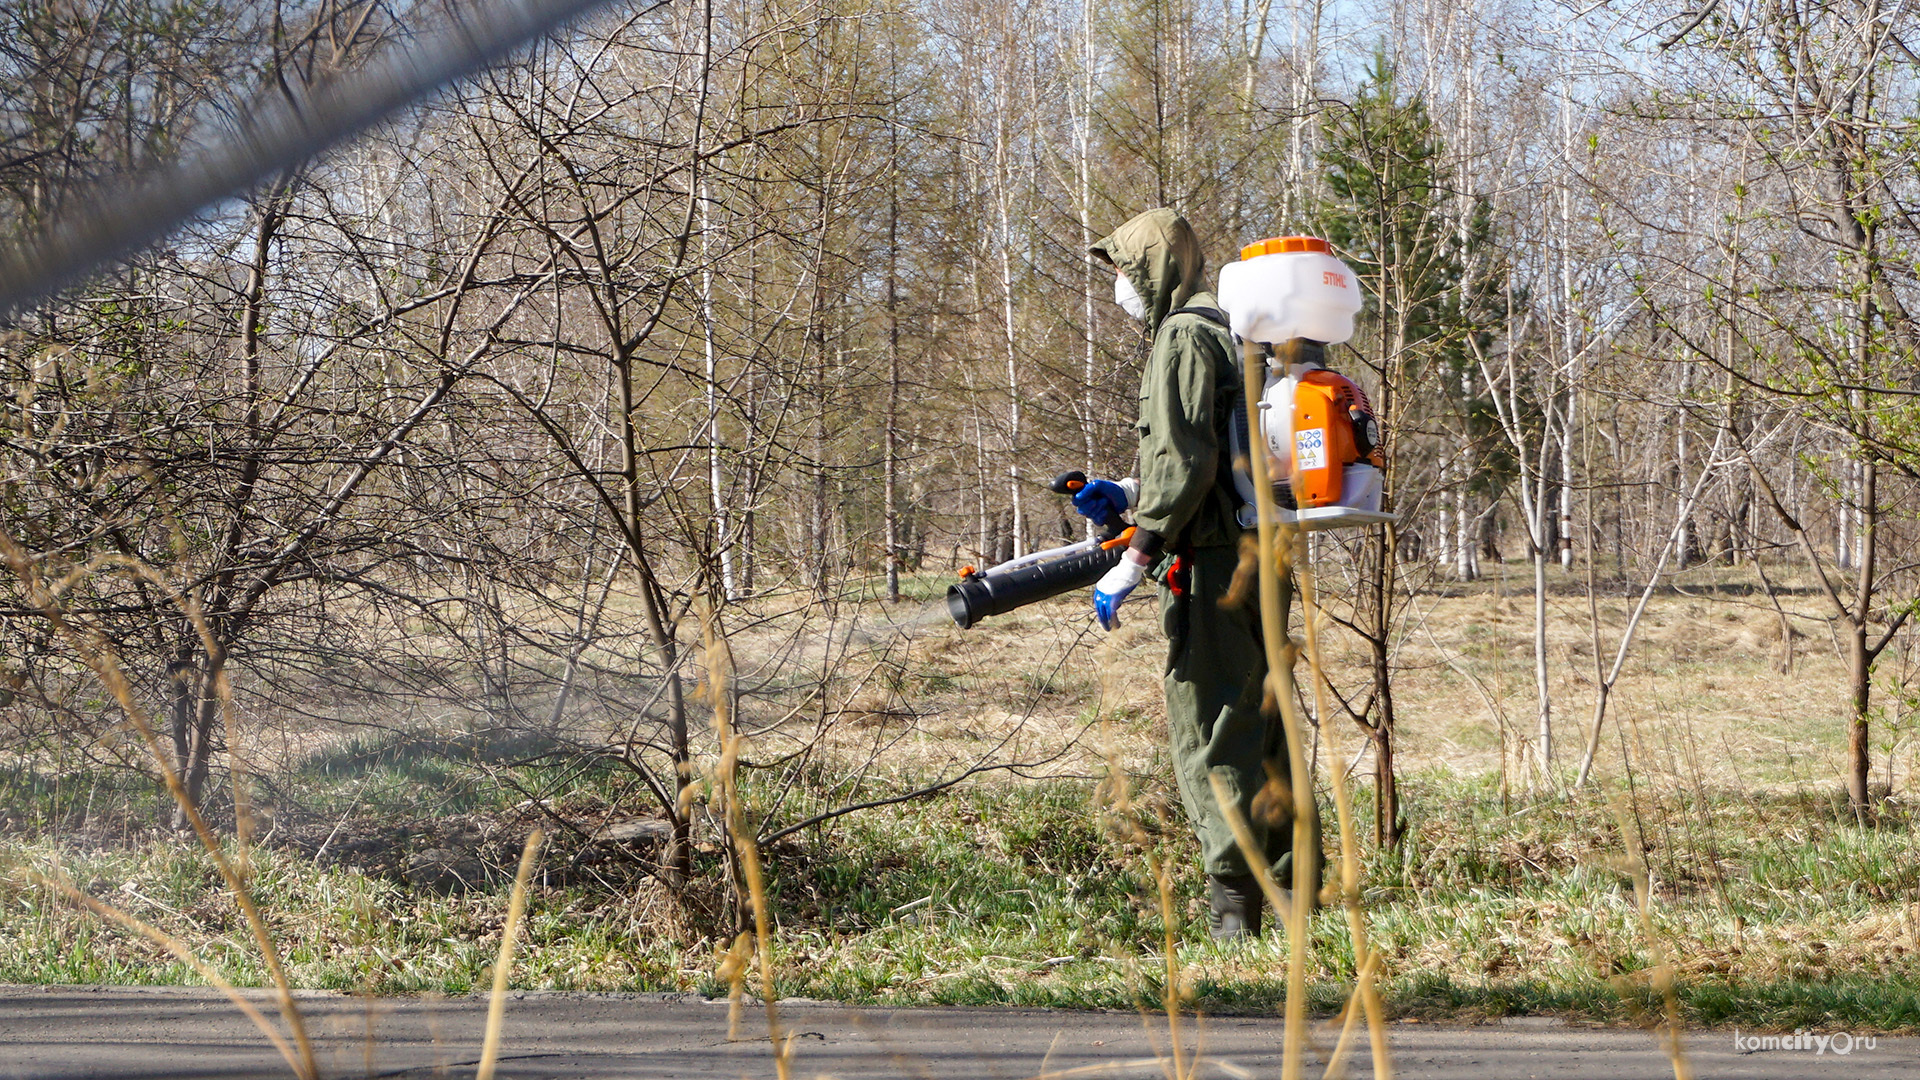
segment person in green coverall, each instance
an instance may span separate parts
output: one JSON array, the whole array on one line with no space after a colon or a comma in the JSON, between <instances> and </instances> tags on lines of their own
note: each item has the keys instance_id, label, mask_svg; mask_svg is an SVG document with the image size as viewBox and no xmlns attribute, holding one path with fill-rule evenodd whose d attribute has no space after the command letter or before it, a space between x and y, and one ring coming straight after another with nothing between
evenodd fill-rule
<instances>
[{"instance_id":1,"label":"person in green coverall","mask_svg":"<svg viewBox=\"0 0 1920 1080\"><path fill-rule=\"evenodd\" d=\"M1169 645L1163 681L1173 762L1181 799L1199 839L1209 887L1212 935L1221 938L1259 935L1262 921L1262 893L1215 797L1209 777L1221 776L1281 883L1292 879L1293 809L1283 728L1276 712L1262 708L1268 671L1256 598L1227 603L1244 530L1239 523L1229 426L1243 395L1236 348L1214 295L1205 289L1203 253L1187 220L1162 207L1135 216L1093 247L1090 254L1116 270L1116 302L1143 324L1154 342L1139 388L1138 478L1091 481L1075 497L1076 510L1097 521L1131 509L1136 530L1120 563L1095 586L1095 615L1106 630L1118 628L1120 604L1149 573L1160 582L1160 616ZM1310 794L1302 807L1314 816L1312 880L1319 880L1318 816ZM1276 693L1294 694L1291 671L1276 680ZM1286 584L1282 605L1290 605L1291 583Z\"/></svg>"}]
</instances>

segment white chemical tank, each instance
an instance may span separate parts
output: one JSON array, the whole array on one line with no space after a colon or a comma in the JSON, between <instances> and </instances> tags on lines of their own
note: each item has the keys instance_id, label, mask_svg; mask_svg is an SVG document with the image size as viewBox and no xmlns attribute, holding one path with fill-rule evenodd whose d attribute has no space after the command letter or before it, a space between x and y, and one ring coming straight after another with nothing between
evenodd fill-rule
<instances>
[{"instance_id":1,"label":"white chemical tank","mask_svg":"<svg viewBox=\"0 0 1920 1080\"><path fill-rule=\"evenodd\" d=\"M1266 239L1242 249L1241 261L1221 267L1218 295L1222 309L1228 314L1232 332L1244 341L1277 343L1304 337L1331 345L1347 342L1354 334L1354 320L1364 304L1359 284L1351 270L1333 255L1326 240L1301 236Z\"/></svg>"},{"instance_id":2,"label":"white chemical tank","mask_svg":"<svg viewBox=\"0 0 1920 1080\"><path fill-rule=\"evenodd\" d=\"M1355 444L1349 410L1356 406L1370 413L1363 393L1346 378L1313 365L1284 370L1270 357L1262 396L1250 420L1263 435L1251 441L1269 451L1268 471L1276 486L1289 488L1296 510L1279 510L1280 520L1308 530L1347 528L1397 520L1397 515L1381 512L1383 474L1375 465L1377 453L1361 454ZM1337 346L1351 339L1364 301L1356 276L1321 238L1299 236L1265 239L1242 249L1241 261L1221 267L1218 295L1234 335L1244 342L1277 344L1299 337ZM1252 478L1236 467L1236 485L1244 501L1239 522L1246 528L1254 526Z\"/></svg>"}]
</instances>

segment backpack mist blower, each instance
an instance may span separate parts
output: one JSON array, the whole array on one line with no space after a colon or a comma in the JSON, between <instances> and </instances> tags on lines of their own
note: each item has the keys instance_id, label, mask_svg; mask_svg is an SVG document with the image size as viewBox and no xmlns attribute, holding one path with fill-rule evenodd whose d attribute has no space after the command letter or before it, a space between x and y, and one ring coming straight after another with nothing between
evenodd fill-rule
<instances>
[{"instance_id":1,"label":"backpack mist blower","mask_svg":"<svg viewBox=\"0 0 1920 1080\"><path fill-rule=\"evenodd\" d=\"M990 616L1000 614L1076 589L1091 587L1120 560L1133 531L1116 516L1102 522L1103 534L1098 538L1034 553L980 571L970 566L962 569L960 581L948 588L946 606L956 625L963 630ZM1057 476L1049 486L1056 494L1069 495L1086 485L1087 476L1076 469Z\"/></svg>"},{"instance_id":2,"label":"backpack mist blower","mask_svg":"<svg viewBox=\"0 0 1920 1080\"><path fill-rule=\"evenodd\" d=\"M1266 357L1267 371L1257 414L1282 522L1310 531L1397 521L1397 515L1380 511L1384 462L1381 433L1364 391L1348 378L1324 367L1324 347L1349 341L1363 301L1356 277L1321 238L1299 236L1267 239L1243 248L1240 261L1222 267L1218 295L1235 339ZM1246 455L1250 444L1244 412L1233 425L1236 487L1242 499L1240 524L1254 527L1254 487Z\"/></svg>"}]
</instances>

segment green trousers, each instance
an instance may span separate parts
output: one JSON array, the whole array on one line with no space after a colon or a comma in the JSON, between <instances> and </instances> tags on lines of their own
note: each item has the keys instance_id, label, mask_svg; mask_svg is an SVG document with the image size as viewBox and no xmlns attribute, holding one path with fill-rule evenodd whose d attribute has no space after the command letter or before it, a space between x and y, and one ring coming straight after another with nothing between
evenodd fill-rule
<instances>
[{"instance_id":1,"label":"green trousers","mask_svg":"<svg viewBox=\"0 0 1920 1080\"><path fill-rule=\"evenodd\" d=\"M1200 842L1206 873L1222 877L1250 874L1249 864L1216 800L1210 777L1221 777L1269 864L1277 870L1282 888L1290 886L1293 839L1293 800L1284 731L1279 714L1262 711L1267 670L1256 589L1240 605L1223 605L1238 561L1238 552L1232 547L1195 548L1183 558L1182 593L1163 583L1160 596L1162 623L1169 645L1164 685L1172 757L1181 799ZM1319 817L1310 791L1298 805L1311 815L1316 887L1319 873ZM1278 678L1277 692L1292 697L1295 692L1291 669ZM1282 582L1282 625L1292 602L1291 580Z\"/></svg>"}]
</instances>

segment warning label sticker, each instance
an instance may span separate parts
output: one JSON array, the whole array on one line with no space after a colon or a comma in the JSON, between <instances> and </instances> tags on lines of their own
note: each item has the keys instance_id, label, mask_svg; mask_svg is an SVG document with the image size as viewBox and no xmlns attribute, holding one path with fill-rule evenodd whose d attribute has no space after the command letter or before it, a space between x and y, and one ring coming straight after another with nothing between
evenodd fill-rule
<instances>
[{"instance_id":1,"label":"warning label sticker","mask_svg":"<svg viewBox=\"0 0 1920 1080\"><path fill-rule=\"evenodd\" d=\"M1326 447L1325 430L1321 428L1313 428L1295 432L1295 458L1297 468L1303 471L1324 468L1326 464Z\"/></svg>"}]
</instances>

